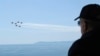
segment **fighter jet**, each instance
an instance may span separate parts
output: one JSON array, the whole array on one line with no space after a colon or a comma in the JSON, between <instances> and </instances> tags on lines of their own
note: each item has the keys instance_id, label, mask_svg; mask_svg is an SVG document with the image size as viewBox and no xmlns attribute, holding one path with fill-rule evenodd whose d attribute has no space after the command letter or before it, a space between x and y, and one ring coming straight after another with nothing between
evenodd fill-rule
<instances>
[{"instance_id":1,"label":"fighter jet","mask_svg":"<svg viewBox=\"0 0 100 56\"><path fill-rule=\"evenodd\" d=\"M17 23L14 24L17 25Z\"/></svg>"},{"instance_id":2,"label":"fighter jet","mask_svg":"<svg viewBox=\"0 0 100 56\"><path fill-rule=\"evenodd\" d=\"M22 21L21 24L23 23Z\"/></svg>"},{"instance_id":3,"label":"fighter jet","mask_svg":"<svg viewBox=\"0 0 100 56\"><path fill-rule=\"evenodd\" d=\"M17 26L20 27L22 26Z\"/></svg>"},{"instance_id":4,"label":"fighter jet","mask_svg":"<svg viewBox=\"0 0 100 56\"><path fill-rule=\"evenodd\" d=\"M19 25L14 25L17 27Z\"/></svg>"},{"instance_id":5,"label":"fighter jet","mask_svg":"<svg viewBox=\"0 0 100 56\"><path fill-rule=\"evenodd\" d=\"M19 21L16 23L21 23Z\"/></svg>"},{"instance_id":6,"label":"fighter jet","mask_svg":"<svg viewBox=\"0 0 100 56\"><path fill-rule=\"evenodd\" d=\"M12 25L14 22L11 22Z\"/></svg>"}]
</instances>

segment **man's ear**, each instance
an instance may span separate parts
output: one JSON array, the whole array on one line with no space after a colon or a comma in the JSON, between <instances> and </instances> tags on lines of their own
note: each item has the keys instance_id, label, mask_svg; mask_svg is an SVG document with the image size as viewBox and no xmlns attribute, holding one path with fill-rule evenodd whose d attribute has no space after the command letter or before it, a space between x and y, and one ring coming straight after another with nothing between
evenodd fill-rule
<instances>
[{"instance_id":1,"label":"man's ear","mask_svg":"<svg viewBox=\"0 0 100 56\"><path fill-rule=\"evenodd\" d=\"M87 32L88 30L88 25L86 21L84 23L84 31Z\"/></svg>"}]
</instances>

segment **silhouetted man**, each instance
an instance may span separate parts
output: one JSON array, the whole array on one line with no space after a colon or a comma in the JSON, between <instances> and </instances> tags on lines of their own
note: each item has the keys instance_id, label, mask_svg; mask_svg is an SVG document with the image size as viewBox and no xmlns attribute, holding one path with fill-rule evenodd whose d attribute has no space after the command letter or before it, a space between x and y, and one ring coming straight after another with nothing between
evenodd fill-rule
<instances>
[{"instance_id":1,"label":"silhouetted man","mask_svg":"<svg viewBox=\"0 0 100 56\"><path fill-rule=\"evenodd\" d=\"M68 54L68 56L100 56L100 5L98 4L89 4L85 6L84 6L81 11L80 16L75 19L76 20L77 20L79 19L78 23L80 26L82 35L81 38L75 41L70 48Z\"/></svg>"}]
</instances>

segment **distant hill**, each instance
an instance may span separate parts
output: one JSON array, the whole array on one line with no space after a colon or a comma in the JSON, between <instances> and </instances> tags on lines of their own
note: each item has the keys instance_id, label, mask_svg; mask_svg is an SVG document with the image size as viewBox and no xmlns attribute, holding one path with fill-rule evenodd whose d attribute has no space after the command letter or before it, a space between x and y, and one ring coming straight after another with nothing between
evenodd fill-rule
<instances>
[{"instance_id":1,"label":"distant hill","mask_svg":"<svg viewBox=\"0 0 100 56\"><path fill-rule=\"evenodd\" d=\"M64 41L60 42L40 42L33 44L31 44L27 45L29 44L23 45L0 45L0 56L67 56L67 53L69 48L72 43L71 41L66 42Z\"/></svg>"}]
</instances>

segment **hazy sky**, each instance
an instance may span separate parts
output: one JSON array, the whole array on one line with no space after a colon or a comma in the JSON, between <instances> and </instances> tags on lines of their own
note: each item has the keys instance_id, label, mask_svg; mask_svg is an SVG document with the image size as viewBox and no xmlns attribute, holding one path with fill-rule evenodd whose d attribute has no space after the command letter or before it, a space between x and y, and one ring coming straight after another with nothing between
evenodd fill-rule
<instances>
[{"instance_id":1,"label":"hazy sky","mask_svg":"<svg viewBox=\"0 0 100 56\"><path fill-rule=\"evenodd\" d=\"M85 5L91 3L96 3L100 4L100 1L98 0L0 0L0 44L30 44L41 41L50 41L48 42L53 41L73 41L79 38L80 38L81 34L80 33L80 29L78 25L77 24L77 20L75 23L74 18L75 18L79 15L81 8ZM11 22L16 22L19 21L24 23L22 24L18 24L22 26L20 28L15 26L14 24L11 24Z\"/></svg>"}]
</instances>

